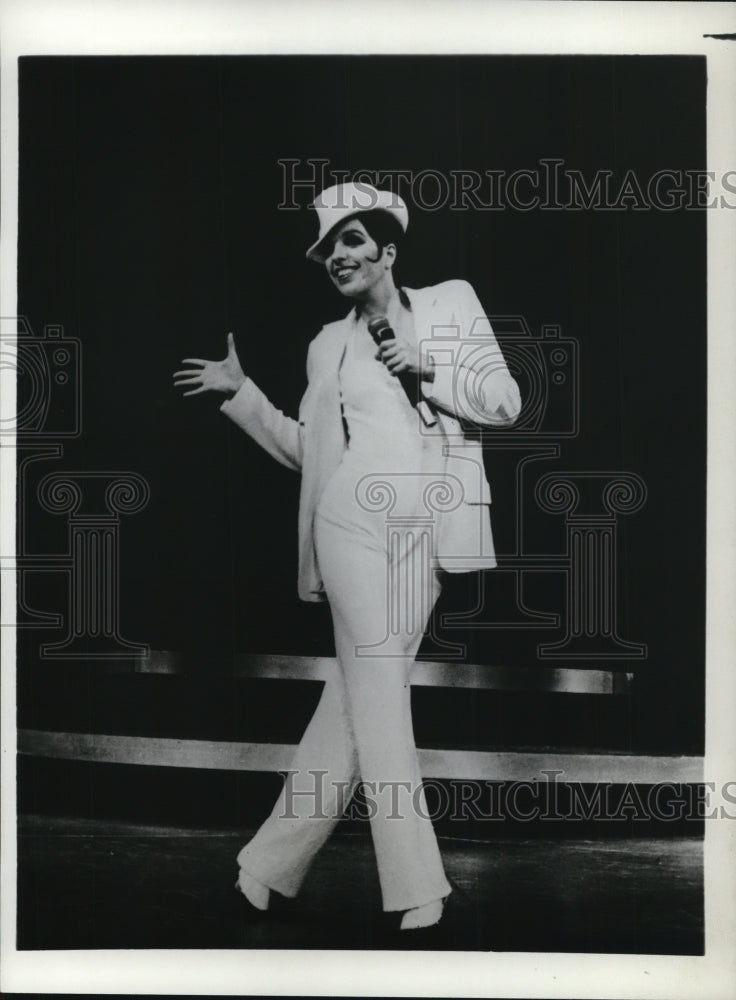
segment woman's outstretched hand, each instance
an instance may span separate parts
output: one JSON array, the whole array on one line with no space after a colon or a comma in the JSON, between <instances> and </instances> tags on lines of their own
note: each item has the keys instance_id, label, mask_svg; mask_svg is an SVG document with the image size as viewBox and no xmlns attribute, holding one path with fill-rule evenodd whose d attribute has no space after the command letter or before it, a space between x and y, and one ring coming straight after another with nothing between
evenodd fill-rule
<instances>
[{"instance_id":1,"label":"woman's outstretched hand","mask_svg":"<svg viewBox=\"0 0 736 1000\"><path fill-rule=\"evenodd\" d=\"M227 333L227 356L221 361L212 361L196 358L183 359L182 364L196 365L200 367L176 371L173 376L175 387L180 388L190 385L196 387L183 393L184 397L208 391L214 391L232 394L237 392L245 380L235 347L233 333Z\"/></svg>"}]
</instances>

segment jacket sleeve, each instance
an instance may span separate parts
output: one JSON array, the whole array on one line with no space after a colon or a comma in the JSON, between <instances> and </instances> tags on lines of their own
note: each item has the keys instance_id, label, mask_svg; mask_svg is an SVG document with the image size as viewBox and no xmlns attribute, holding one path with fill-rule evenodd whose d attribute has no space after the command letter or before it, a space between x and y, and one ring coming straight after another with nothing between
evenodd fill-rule
<instances>
[{"instance_id":1,"label":"jacket sleeve","mask_svg":"<svg viewBox=\"0 0 736 1000\"><path fill-rule=\"evenodd\" d=\"M246 377L245 381L236 394L221 405L220 409L280 463L293 470L300 471L302 466L303 447L302 429L298 421L286 416L274 406L250 378Z\"/></svg>"},{"instance_id":2,"label":"jacket sleeve","mask_svg":"<svg viewBox=\"0 0 736 1000\"><path fill-rule=\"evenodd\" d=\"M422 391L426 398L445 411L480 426L510 426L515 422L522 407L518 385L509 372L502 353L482 306L470 284L464 281L453 282L457 289L458 301L456 315L459 322L458 336L438 343L436 348L430 348L427 352L434 362L434 382L422 381Z\"/></svg>"}]
</instances>

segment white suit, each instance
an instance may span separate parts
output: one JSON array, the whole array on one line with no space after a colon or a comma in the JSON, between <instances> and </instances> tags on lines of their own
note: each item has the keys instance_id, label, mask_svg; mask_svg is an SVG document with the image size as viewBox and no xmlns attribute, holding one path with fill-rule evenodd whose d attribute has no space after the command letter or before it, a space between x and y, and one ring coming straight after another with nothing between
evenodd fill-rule
<instances>
[{"instance_id":1,"label":"white suit","mask_svg":"<svg viewBox=\"0 0 736 1000\"><path fill-rule=\"evenodd\" d=\"M344 320L325 326L309 347L307 370L309 382L296 422L279 412L249 379L221 409L285 466L302 470L299 519L299 595L306 600L329 599L333 618L338 669L328 683L296 754L291 773L269 819L239 855L239 864L264 885L290 896L296 893L316 852L330 834L359 779L366 788L385 910L405 910L445 896L450 892L423 796L411 720L409 672L440 589L437 569L455 572L495 566L489 514L490 490L483 469L481 445L459 420L498 427L514 422L520 410L519 394L474 291L465 281L451 281L429 288L405 291L410 309L397 314L398 334L416 337L423 355L434 361L435 381L420 384L437 415L435 426L423 426L397 383L377 360L364 323L354 311Z\"/></svg>"}]
</instances>

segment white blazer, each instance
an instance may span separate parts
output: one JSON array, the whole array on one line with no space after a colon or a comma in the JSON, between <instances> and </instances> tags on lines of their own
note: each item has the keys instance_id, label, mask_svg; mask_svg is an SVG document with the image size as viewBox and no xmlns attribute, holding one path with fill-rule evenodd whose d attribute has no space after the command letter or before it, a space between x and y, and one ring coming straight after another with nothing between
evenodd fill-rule
<instances>
[{"instance_id":1,"label":"white blazer","mask_svg":"<svg viewBox=\"0 0 736 1000\"><path fill-rule=\"evenodd\" d=\"M404 290L411 305L415 331L423 356L433 359L435 370L434 382L421 381L422 392L436 413L438 423L422 432L435 436L443 489L426 500L436 531L436 560L448 572L463 572L496 566L490 520L491 491L484 472L482 444L469 425L492 427L512 425L521 410L519 388L509 372L488 320L472 287L465 281L451 280L429 288ZM298 421L284 416L248 377L237 393L222 404L221 410L283 465L302 472L299 513L299 557L298 590L301 599L313 602L326 599L314 545L313 522L318 502L347 445L342 417L338 374L347 343L347 335L356 314L353 310L345 319L326 325L310 344L307 357L308 386L300 404Z\"/></svg>"}]
</instances>

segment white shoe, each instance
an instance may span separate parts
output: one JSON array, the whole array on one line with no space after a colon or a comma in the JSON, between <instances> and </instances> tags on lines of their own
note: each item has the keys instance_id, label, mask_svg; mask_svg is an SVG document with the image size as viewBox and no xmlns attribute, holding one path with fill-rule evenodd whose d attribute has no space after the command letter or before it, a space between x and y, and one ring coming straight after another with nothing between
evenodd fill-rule
<instances>
[{"instance_id":1,"label":"white shoe","mask_svg":"<svg viewBox=\"0 0 736 1000\"><path fill-rule=\"evenodd\" d=\"M234 886L243 894L253 907L261 911L267 911L269 906L270 898L270 889L259 882L244 870L240 869L238 879Z\"/></svg>"},{"instance_id":2,"label":"white shoe","mask_svg":"<svg viewBox=\"0 0 736 1000\"><path fill-rule=\"evenodd\" d=\"M400 925L400 930L420 929L436 925L440 920L442 916L444 907L444 899L439 899L417 907L407 910L403 915Z\"/></svg>"}]
</instances>

